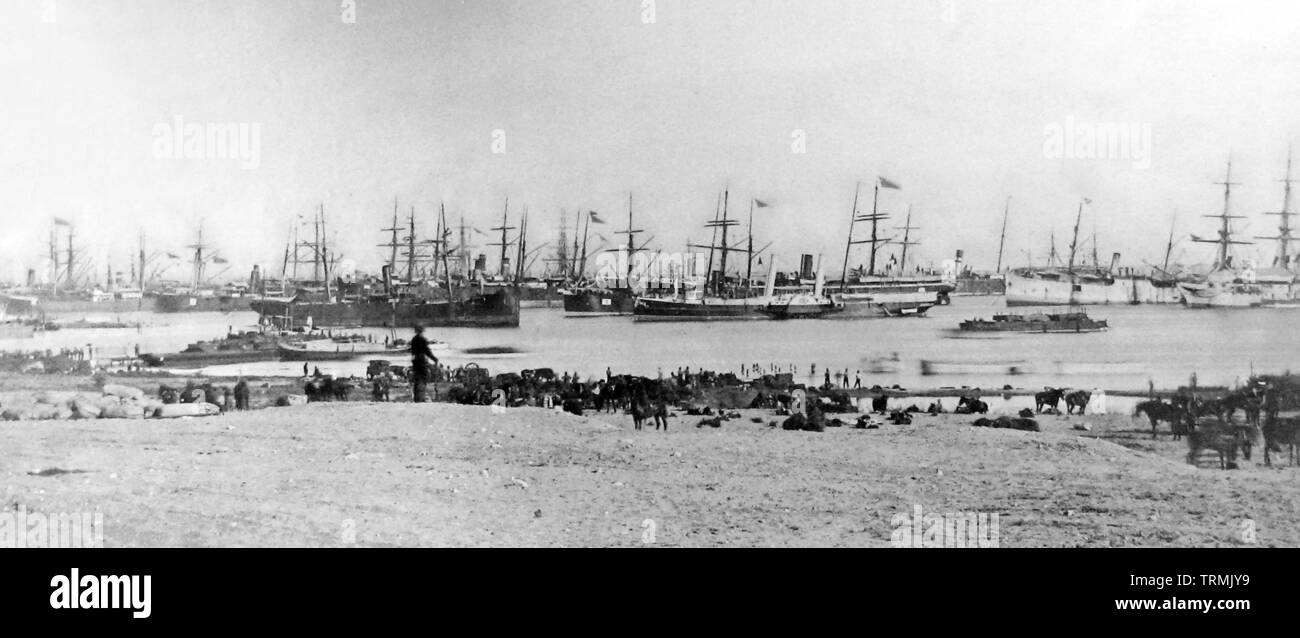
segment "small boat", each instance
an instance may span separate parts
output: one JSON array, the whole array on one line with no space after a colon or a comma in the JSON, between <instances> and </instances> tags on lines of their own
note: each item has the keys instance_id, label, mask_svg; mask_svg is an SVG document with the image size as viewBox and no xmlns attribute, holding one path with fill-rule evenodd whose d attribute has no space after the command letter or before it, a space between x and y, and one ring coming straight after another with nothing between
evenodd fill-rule
<instances>
[{"instance_id":1,"label":"small boat","mask_svg":"<svg viewBox=\"0 0 1300 638\"><path fill-rule=\"evenodd\" d=\"M1052 313L1037 312L1026 314L995 314L991 320L973 319L962 322L957 329L961 332L978 333L1003 332L1032 333L1073 333L1100 332L1108 329L1108 322L1104 320L1094 320L1081 310L1072 310L1064 312Z\"/></svg>"}]
</instances>

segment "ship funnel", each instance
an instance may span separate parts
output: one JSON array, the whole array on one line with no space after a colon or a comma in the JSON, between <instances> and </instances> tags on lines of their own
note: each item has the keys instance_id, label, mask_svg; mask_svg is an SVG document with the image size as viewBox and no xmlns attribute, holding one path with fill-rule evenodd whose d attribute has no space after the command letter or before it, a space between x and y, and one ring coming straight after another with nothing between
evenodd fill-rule
<instances>
[{"instance_id":1,"label":"ship funnel","mask_svg":"<svg viewBox=\"0 0 1300 638\"><path fill-rule=\"evenodd\" d=\"M776 259L775 255L772 255L770 259L767 279L764 290L764 297L770 299L774 294L775 281L777 272L775 267Z\"/></svg>"},{"instance_id":2,"label":"ship funnel","mask_svg":"<svg viewBox=\"0 0 1300 638\"><path fill-rule=\"evenodd\" d=\"M814 291L814 296L818 298L822 297L824 285L824 277L823 270L819 264L816 274L815 286Z\"/></svg>"},{"instance_id":3,"label":"ship funnel","mask_svg":"<svg viewBox=\"0 0 1300 638\"><path fill-rule=\"evenodd\" d=\"M813 255L809 254L802 254L801 259L799 278L807 280L812 279L814 274Z\"/></svg>"},{"instance_id":4,"label":"ship funnel","mask_svg":"<svg viewBox=\"0 0 1300 638\"><path fill-rule=\"evenodd\" d=\"M393 294L392 271L392 265L383 265L381 269L381 274L383 282L385 294L390 296Z\"/></svg>"},{"instance_id":5,"label":"ship funnel","mask_svg":"<svg viewBox=\"0 0 1300 638\"><path fill-rule=\"evenodd\" d=\"M1109 267L1109 271L1114 272L1118 266L1118 263L1121 255L1116 251L1112 256L1111 262Z\"/></svg>"}]
</instances>

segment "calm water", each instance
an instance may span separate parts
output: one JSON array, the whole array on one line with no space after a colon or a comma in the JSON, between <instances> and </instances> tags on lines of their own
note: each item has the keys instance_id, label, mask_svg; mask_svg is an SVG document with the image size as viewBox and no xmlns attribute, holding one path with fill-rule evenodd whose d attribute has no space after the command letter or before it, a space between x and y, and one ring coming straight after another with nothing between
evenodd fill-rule
<instances>
[{"instance_id":1,"label":"calm water","mask_svg":"<svg viewBox=\"0 0 1300 638\"><path fill-rule=\"evenodd\" d=\"M1004 306L1001 297L955 297L952 306L936 307L924 318L830 321L682 323L637 323L626 317L571 319L556 309L524 309L520 328L500 330L432 329L430 336L452 345L437 355L451 366L474 362L494 372L543 367L603 376L605 368L650 376L684 367L738 371L741 363L778 364L784 372L794 363L799 380L809 380L810 364L817 363L817 383L823 380L823 370L861 372L864 387L876 384L924 388L968 385L999 389L1003 384L1031 388L1050 385L1144 391L1150 378L1158 387L1177 387L1196 371L1201 384L1233 384L1255 371L1280 372L1294 367L1300 353L1300 337L1291 328L1300 318L1300 309L1193 310L1175 306L1123 306L1090 308L1091 316L1110 320L1110 332L1078 335L1000 335L989 338L955 338L948 333L963 319L990 315ZM220 337L230 325L237 329L255 329L255 313L147 314L100 316L78 314L55 319L111 319L144 323L140 329L57 331L22 340L0 340L0 350L53 349L94 344L99 356L124 356L138 344L142 352L174 352L199 339ZM212 374L301 374L301 364L272 362L208 368ZM1025 374L992 372L921 375L922 359L962 364L966 369L987 370L1018 366ZM362 374L363 361L319 363L323 373ZM511 346L523 352L504 356L468 356L461 350L486 346ZM873 360L896 355L895 372L871 374ZM365 329L379 339L394 333L381 329ZM407 330L395 335L407 339Z\"/></svg>"}]
</instances>

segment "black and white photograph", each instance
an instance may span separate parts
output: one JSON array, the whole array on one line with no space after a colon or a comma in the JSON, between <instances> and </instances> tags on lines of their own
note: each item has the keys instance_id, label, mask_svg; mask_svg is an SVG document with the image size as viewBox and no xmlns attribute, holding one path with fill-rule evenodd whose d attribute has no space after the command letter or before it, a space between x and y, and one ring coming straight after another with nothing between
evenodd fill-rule
<instances>
[{"instance_id":1,"label":"black and white photograph","mask_svg":"<svg viewBox=\"0 0 1300 638\"><path fill-rule=\"evenodd\" d=\"M865 548L888 549L1294 548L1300 545L1300 246L1294 187L1300 180L1300 7L1288 2L1196 0L0 0L0 548ZM55 576L48 592L52 608L102 605L82 571ZM1164 596L1163 575L1123 574L1134 598ZM1250 601L1184 601L1224 615ZM1245 571L1200 584L1247 585Z\"/></svg>"}]
</instances>

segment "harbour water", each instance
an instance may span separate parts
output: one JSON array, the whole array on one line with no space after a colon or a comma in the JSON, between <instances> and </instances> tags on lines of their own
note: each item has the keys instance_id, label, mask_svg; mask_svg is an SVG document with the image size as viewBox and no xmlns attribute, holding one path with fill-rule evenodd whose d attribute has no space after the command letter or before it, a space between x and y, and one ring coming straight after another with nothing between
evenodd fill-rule
<instances>
[{"instance_id":1,"label":"harbour water","mask_svg":"<svg viewBox=\"0 0 1300 638\"><path fill-rule=\"evenodd\" d=\"M1195 372L1201 385L1234 385L1255 372L1278 373L1292 369L1300 354L1300 336L1289 328L1300 316L1295 309L1190 309L1179 306L1090 306L1091 317L1110 321L1110 331L1090 334L1000 334L978 338L958 338L951 331L962 320L1006 311L1002 297L954 297L952 305L936 307L925 317L896 319L662 323L635 322L626 317L568 318L558 309L527 309L517 329L441 329L429 331L431 337L451 344L438 358L452 366L475 363L495 373L540 367L602 377L607 366L618 373L665 376L681 367L739 372L742 364L776 365L782 373L794 366L797 381L812 381L810 365L816 363L816 383L847 369L851 380L861 370L863 387L898 384L906 388L980 387L986 390L1054 386L1140 391L1151 381L1160 389L1185 384ZM141 323L138 329L69 329L37 334L36 338L0 340L3 351L94 347L96 359L123 357L134 351L162 353L181 351L189 342L220 337L228 330L255 330L256 314L249 312L172 315L150 313L55 317L62 320L89 319ZM207 374L301 375L302 363L262 362L204 368ZM363 375L366 361L312 363L326 373ZM409 330L363 329L347 331L408 339ZM467 349L504 346L519 352L494 355L468 354ZM934 374L922 374L922 360L932 361Z\"/></svg>"}]
</instances>

